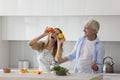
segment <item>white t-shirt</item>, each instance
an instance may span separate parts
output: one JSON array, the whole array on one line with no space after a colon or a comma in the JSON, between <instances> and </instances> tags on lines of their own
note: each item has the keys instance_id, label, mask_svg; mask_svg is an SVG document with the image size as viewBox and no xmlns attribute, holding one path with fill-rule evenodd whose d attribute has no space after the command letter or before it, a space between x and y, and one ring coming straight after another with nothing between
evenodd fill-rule
<instances>
[{"instance_id":1,"label":"white t-shirt","mask_svg":"<svg viewBox=\"0 0 120 80\"><path fill-rule=\"evenodd\" d=\"M50 50L45 49L41 52L39 52L38 56L37 54L37 58L39 65L39 70L41 70L43 72L50 72L50 65L53 63L54 59L52 55Z\"/></svg>"},{"instance_id":2,"label":"white t-shirt","mask_svg":"<svg viewBox=\"0 0 120 80\"><path fill-rule=\"evenodd\" d=\"M79 59L78 68L80 69L78 69L80 73L92 73L91 64L93 55L92 54L94 46L95 41L89 41L86 37L82 46L81 45L81 50L79 55Z\"/></svg>"}]
</instances>

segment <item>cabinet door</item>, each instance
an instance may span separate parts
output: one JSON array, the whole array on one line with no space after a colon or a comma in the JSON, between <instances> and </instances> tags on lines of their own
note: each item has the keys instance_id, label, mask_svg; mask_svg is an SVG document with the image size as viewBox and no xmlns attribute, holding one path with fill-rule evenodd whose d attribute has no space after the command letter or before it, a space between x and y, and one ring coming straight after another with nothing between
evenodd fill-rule
<instances>
[{"instance_id":1,"label":"cabinet door","mask_svg":"<svg viewBox=\"0 0 120 80\"><path fill-rule=\"evenodd\" d=\"M26 34L26 33L25 30L26 32L25 25L23 18L19 18L17 19L13 17L12 18L10 17L5 17L3 18L2 19L2 39L5 40L25 40ZM21 23L21 24L20 25L20 23Z\"/></svg>"},{"instance_id":2,"label":"cabinet door","mask_svg":"<svg viewBox=\"0 0 120 80\"><path fill-rule=\"evenodd\" d=\"M120 7L119 9L120 5L119 6L120 1L118 0L58 0L58 6L59 4L58 11L60 16L72 16L87 15L120 15Z\"/></svg>"},{"instance_id":3,"label":"cabinet door","mask_svg":"<svg viewBox=\"0 0 120 80\"><path fill-rule=\"evenodd\" d=\"M12 16L8 16L6 17L2 17L2 39L5 40L29 40L39 35L40 34L42 34L46 27L49 26L55 27L58 26L58 18L56 17L34 17L36 16L32 17L26 17L18 16L12 17L14 16L10 17Z\"/></svg>"},{"instance_id":4,"label":"cabinet door","mask_svg":"<svg viewBox=\"0 0 120 80\"><path fill-rule=\"evenodd\" d=\"M99 38L103 41L120 41L120 37L116 36L118 35L120 31L119 32L120 28L119 26L120 24L120 16L102 16L99 18L100 17L95 17L98 21L99 19L100 25L100 31L98 33Z\"/></svg>"},{"instance_id":5,"label":"cabinet door","mask_svg":"<svg viewBox=\"0 0 120 80\"><path fill-rule=\"evenodd\" d=\"M16 16L17 8L17 0L0 0L0 14L1 16L8 15L14 15L15 14Z\"/></svg>"},{"instance_id":6,"label":"cabinet door","mask_svg":"<svg viewBox=\"0 0 120 80\"><path fill-rule=\"evenodd\" d=\"M85 8L86 0L58 0L58 12L60 16L69 16L76 15L74 16L80 15L84 15L85 13Z\"/></svg>"},{"instance_id":7,"label":"cabinet door","mask_svg":"<svg viewBox=\"0 0 120 80\"><path fill-rule=\"evenodd\" d=\"M24 16L56 16L57 14L57 0L0 0L0 15L11 16L11 15Z\"/></svg>"},{"instance_id":8,"label":"cabinet door","mask_svg":"<svg viewBox=\"0 0 120 80\"><path fill-rule=\"evenodd\" d=\"M43 27L38 26L38 25L39 24L35 23L36 20L36 22L40 19L37 18L37 19L33 17L3 17L2 20L2 39L5 40L29 40L36 36L43 31L42 30Z\"/></svg>"},{"instance_id":9,"label":"cabinet door","mask_svg":"<svg viewBox=\"0 0 120 80\"><path fill-rule=\"evenodd\" d=\"M85 14L88 15L119 15L120 13L120 7L119 9L120 5L119 6L120 1L118 0L86 0L86 3L85 8L86 6Z\"/></svg>"},{"instance_id":10,"label":"cabinet door","mask_svg":"<svg viewBox=\"0 0 120 80\"><path fill-rule=\"evenodd\" d=\"M66 41L76 41L78 38L84 34L83 31L83 27L81 23L83 23L83 20L82 22L83 18L80 19L79 17L62 17L61 16L59 25L62 30L64 35L65 35Z\"/></svg>"}]
</instances>

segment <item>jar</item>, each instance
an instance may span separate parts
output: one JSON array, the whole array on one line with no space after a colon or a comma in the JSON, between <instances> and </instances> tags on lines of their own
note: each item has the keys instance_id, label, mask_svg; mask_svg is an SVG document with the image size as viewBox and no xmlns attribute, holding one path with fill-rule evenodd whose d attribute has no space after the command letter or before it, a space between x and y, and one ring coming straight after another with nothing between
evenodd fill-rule
<instances>
[{"instance_id":1,"label":"jar","mask_svg":"<svg viewBox=\"0 0 120 80\"><path fill-rule=\"evenodd\" d=\"M29 67L29 61L27 60L19 60L18 63L18 68L21 69L23 68L28 69Z\"/></svg>"}]
</instances>

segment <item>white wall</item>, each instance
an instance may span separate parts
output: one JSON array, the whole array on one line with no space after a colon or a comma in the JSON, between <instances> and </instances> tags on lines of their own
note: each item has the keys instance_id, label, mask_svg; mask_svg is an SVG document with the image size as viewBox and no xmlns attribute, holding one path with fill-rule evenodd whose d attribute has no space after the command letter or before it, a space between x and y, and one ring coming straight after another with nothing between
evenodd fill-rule
<instances>
[{"instance_id":1,"label":"white wall","mask_svg":"<svg viewBox=\"0 0 120 80\"><path fill-rule=\"evenodd\" d=\"M0 17L0 68L6 67L10 64L8 62L9 58L8 49L9 45L8 47L8 41L2 41L2 25L1 27L2 23L2 17Z\"/></svg>"}]
</instances>

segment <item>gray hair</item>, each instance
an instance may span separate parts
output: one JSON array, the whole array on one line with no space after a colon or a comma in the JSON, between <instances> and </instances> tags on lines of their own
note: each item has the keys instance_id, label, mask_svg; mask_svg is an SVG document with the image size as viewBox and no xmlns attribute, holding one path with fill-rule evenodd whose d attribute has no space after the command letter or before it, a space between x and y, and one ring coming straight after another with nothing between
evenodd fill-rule
<instances>
[{"instance_id":1,"label":"gray hair","mask_svg":"<svg viewBox=\"0 0 120 80\"><path fill-rule=\"evenodd\" d=\"M89 20L86 22L86 25L90 27L95 30L96 30L96 35L98 33L100 25L99 22L93 19Z\"/></svg>"}]
</instances>

